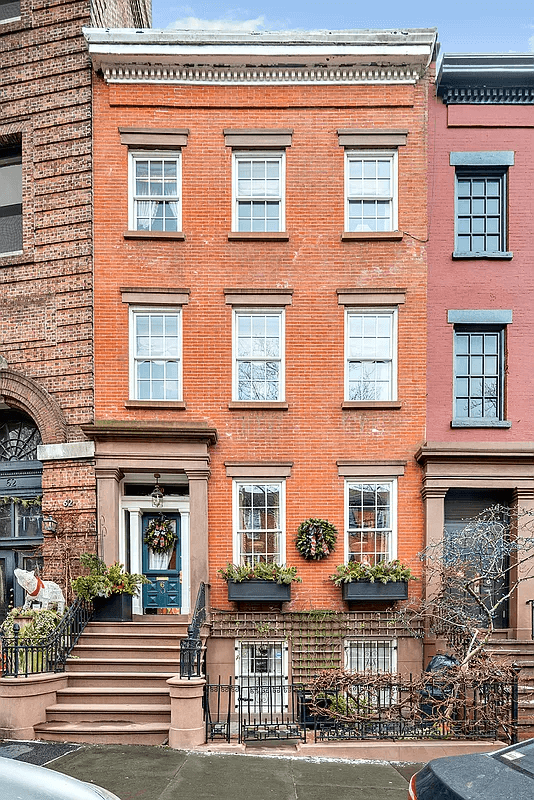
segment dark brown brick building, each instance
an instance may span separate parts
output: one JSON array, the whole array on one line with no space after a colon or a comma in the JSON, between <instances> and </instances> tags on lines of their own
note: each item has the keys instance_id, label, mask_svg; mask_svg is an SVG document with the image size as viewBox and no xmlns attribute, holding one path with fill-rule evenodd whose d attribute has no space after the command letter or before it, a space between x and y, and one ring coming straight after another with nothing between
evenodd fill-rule
<instances>
[{"instance_id":1,"label":"dark brown brick building","mask_svg":"<svg viewBox=\"0 0 534 800\"><path fill-rule=\"evenodd\" d=\"M94 537L95 492L92 449L79 427L93 419L92 309L91 67L81 26L150 26L151 9L144 0L110 0L102 2L59 0L53 4L40 0L0 0L0 607L23 598L13 583L13 568L34 566L45 555L45 576L68 584L68 554L84 545L76 540ZM42 543L41 498L44 515L51 513L58 523L57 532Z\"/></svg>"}]
</instances>

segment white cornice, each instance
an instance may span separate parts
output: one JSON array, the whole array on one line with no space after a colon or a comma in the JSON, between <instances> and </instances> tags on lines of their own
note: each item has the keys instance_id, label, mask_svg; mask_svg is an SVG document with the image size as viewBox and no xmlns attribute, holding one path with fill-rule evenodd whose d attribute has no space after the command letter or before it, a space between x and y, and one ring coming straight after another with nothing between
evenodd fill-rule
<instances>
[{"instance_id":1,"label":"white cornice","mask_svg":"<svg viewBox=\"0 0 534 800\"><path fill-rule=\"evenodd\" d=\"M363 31L258 33L238 34L180 31L137 31L84 29L95 71L102 71L107 82L136 83L140 82L226 84L287 84L415 83L421 76L436 53L436 32L432 29L405 31Z\"/></svg>"}]
</instances>

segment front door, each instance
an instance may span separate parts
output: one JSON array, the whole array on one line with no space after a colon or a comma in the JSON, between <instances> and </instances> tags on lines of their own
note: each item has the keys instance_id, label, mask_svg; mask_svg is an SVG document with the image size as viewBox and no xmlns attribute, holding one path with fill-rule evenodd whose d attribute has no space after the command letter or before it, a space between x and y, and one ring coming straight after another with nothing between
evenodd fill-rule
<instances>
[{"instance_id":1,"label":"front door","mask_svg":"<svg viewBox=\"0 0 534 800\"><path fill-rule=\"evenodd\" d=\"M158 513L144 513L142 520L143 546L143 573L148 579L150 583L143 586L143 613L157 613L157 609L181 609L181 546L180 515L168 513L162 515ZM177 538L171 553L161 554L153 551L144 540L150 524L162 518L168 522Z\"/></svg>"}]
</instances>

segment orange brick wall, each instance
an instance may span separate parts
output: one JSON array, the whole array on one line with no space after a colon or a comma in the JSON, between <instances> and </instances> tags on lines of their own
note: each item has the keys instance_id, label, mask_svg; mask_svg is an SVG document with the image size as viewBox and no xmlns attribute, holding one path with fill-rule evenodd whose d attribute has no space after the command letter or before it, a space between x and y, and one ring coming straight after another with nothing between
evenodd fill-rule
<instances>
[{"instance_id":1,"label":"orange brick wall","mask_svg":"<svg viewBox=\"0 0 534 800\"><path fill-rule=\"evenodd\" d=\"M291 460L294 466L286 488L287 564L296 564L304 583L294 585L292 610L326 607L343 608L339 594L327 578L343 560L344 482L338 475L336 460L406 460L405 475L398 480L398 556L405 561L413 561L423 542L419 470L413 455L424 439L426 324L426 109L428 85L425 80L414 86L257 86L215 87L159 85L107 85L97 76L94 88L95 369L95 420L202 421L218 429L219 441L212 449L209 488L209 549L213 607L226 608L225 585L215 572L232 558L232 480L225 475L225 460ZM338 305L336 289L351 287L406 287L406 303L399 307L398 394L402 410L343 410L344 307ZM183 395L187 410L125 408L128 392L128 307L121 302L120 286L190 288L190 301L183 311ZM289 410L230 410L232 365L231 307L225 304L224 287L293 288L293 304L286 309L286 398ZM399 148L399 228L405 232L402 241L340 241L344 225L344 150L338 145L337 128L408 129L407 145ZM224 128L293 128L292 146L286 150L286 226L290 241L227 241L231 225L231 149L224 145ZM126 240L123 235L128 226L127 177L129 152L120 142L118 127L189 128L188 145L182 149L184 240ZM327 518L340 529L336 554L321 562L305 562L293 548L298 524L312 515Z\"/></svg>"}]
</instances>

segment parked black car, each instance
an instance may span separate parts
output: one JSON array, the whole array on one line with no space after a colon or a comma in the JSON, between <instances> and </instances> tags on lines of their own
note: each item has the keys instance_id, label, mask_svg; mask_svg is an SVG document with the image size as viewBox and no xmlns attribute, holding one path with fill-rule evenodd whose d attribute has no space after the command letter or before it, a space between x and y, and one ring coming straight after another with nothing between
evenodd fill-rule
<instances>
[{"instance_id":1,"label":"parked black car","mask_svg":"<svg viewBox=\"0 0 534 800\"><path fill-rule=\"evenodd\" d=\"M530 739L492 753L478 754L442 758L431 761L411 778L408 795L409 800L531 800L534 796L534 739Z\"/></svg>"}]
</instances>

